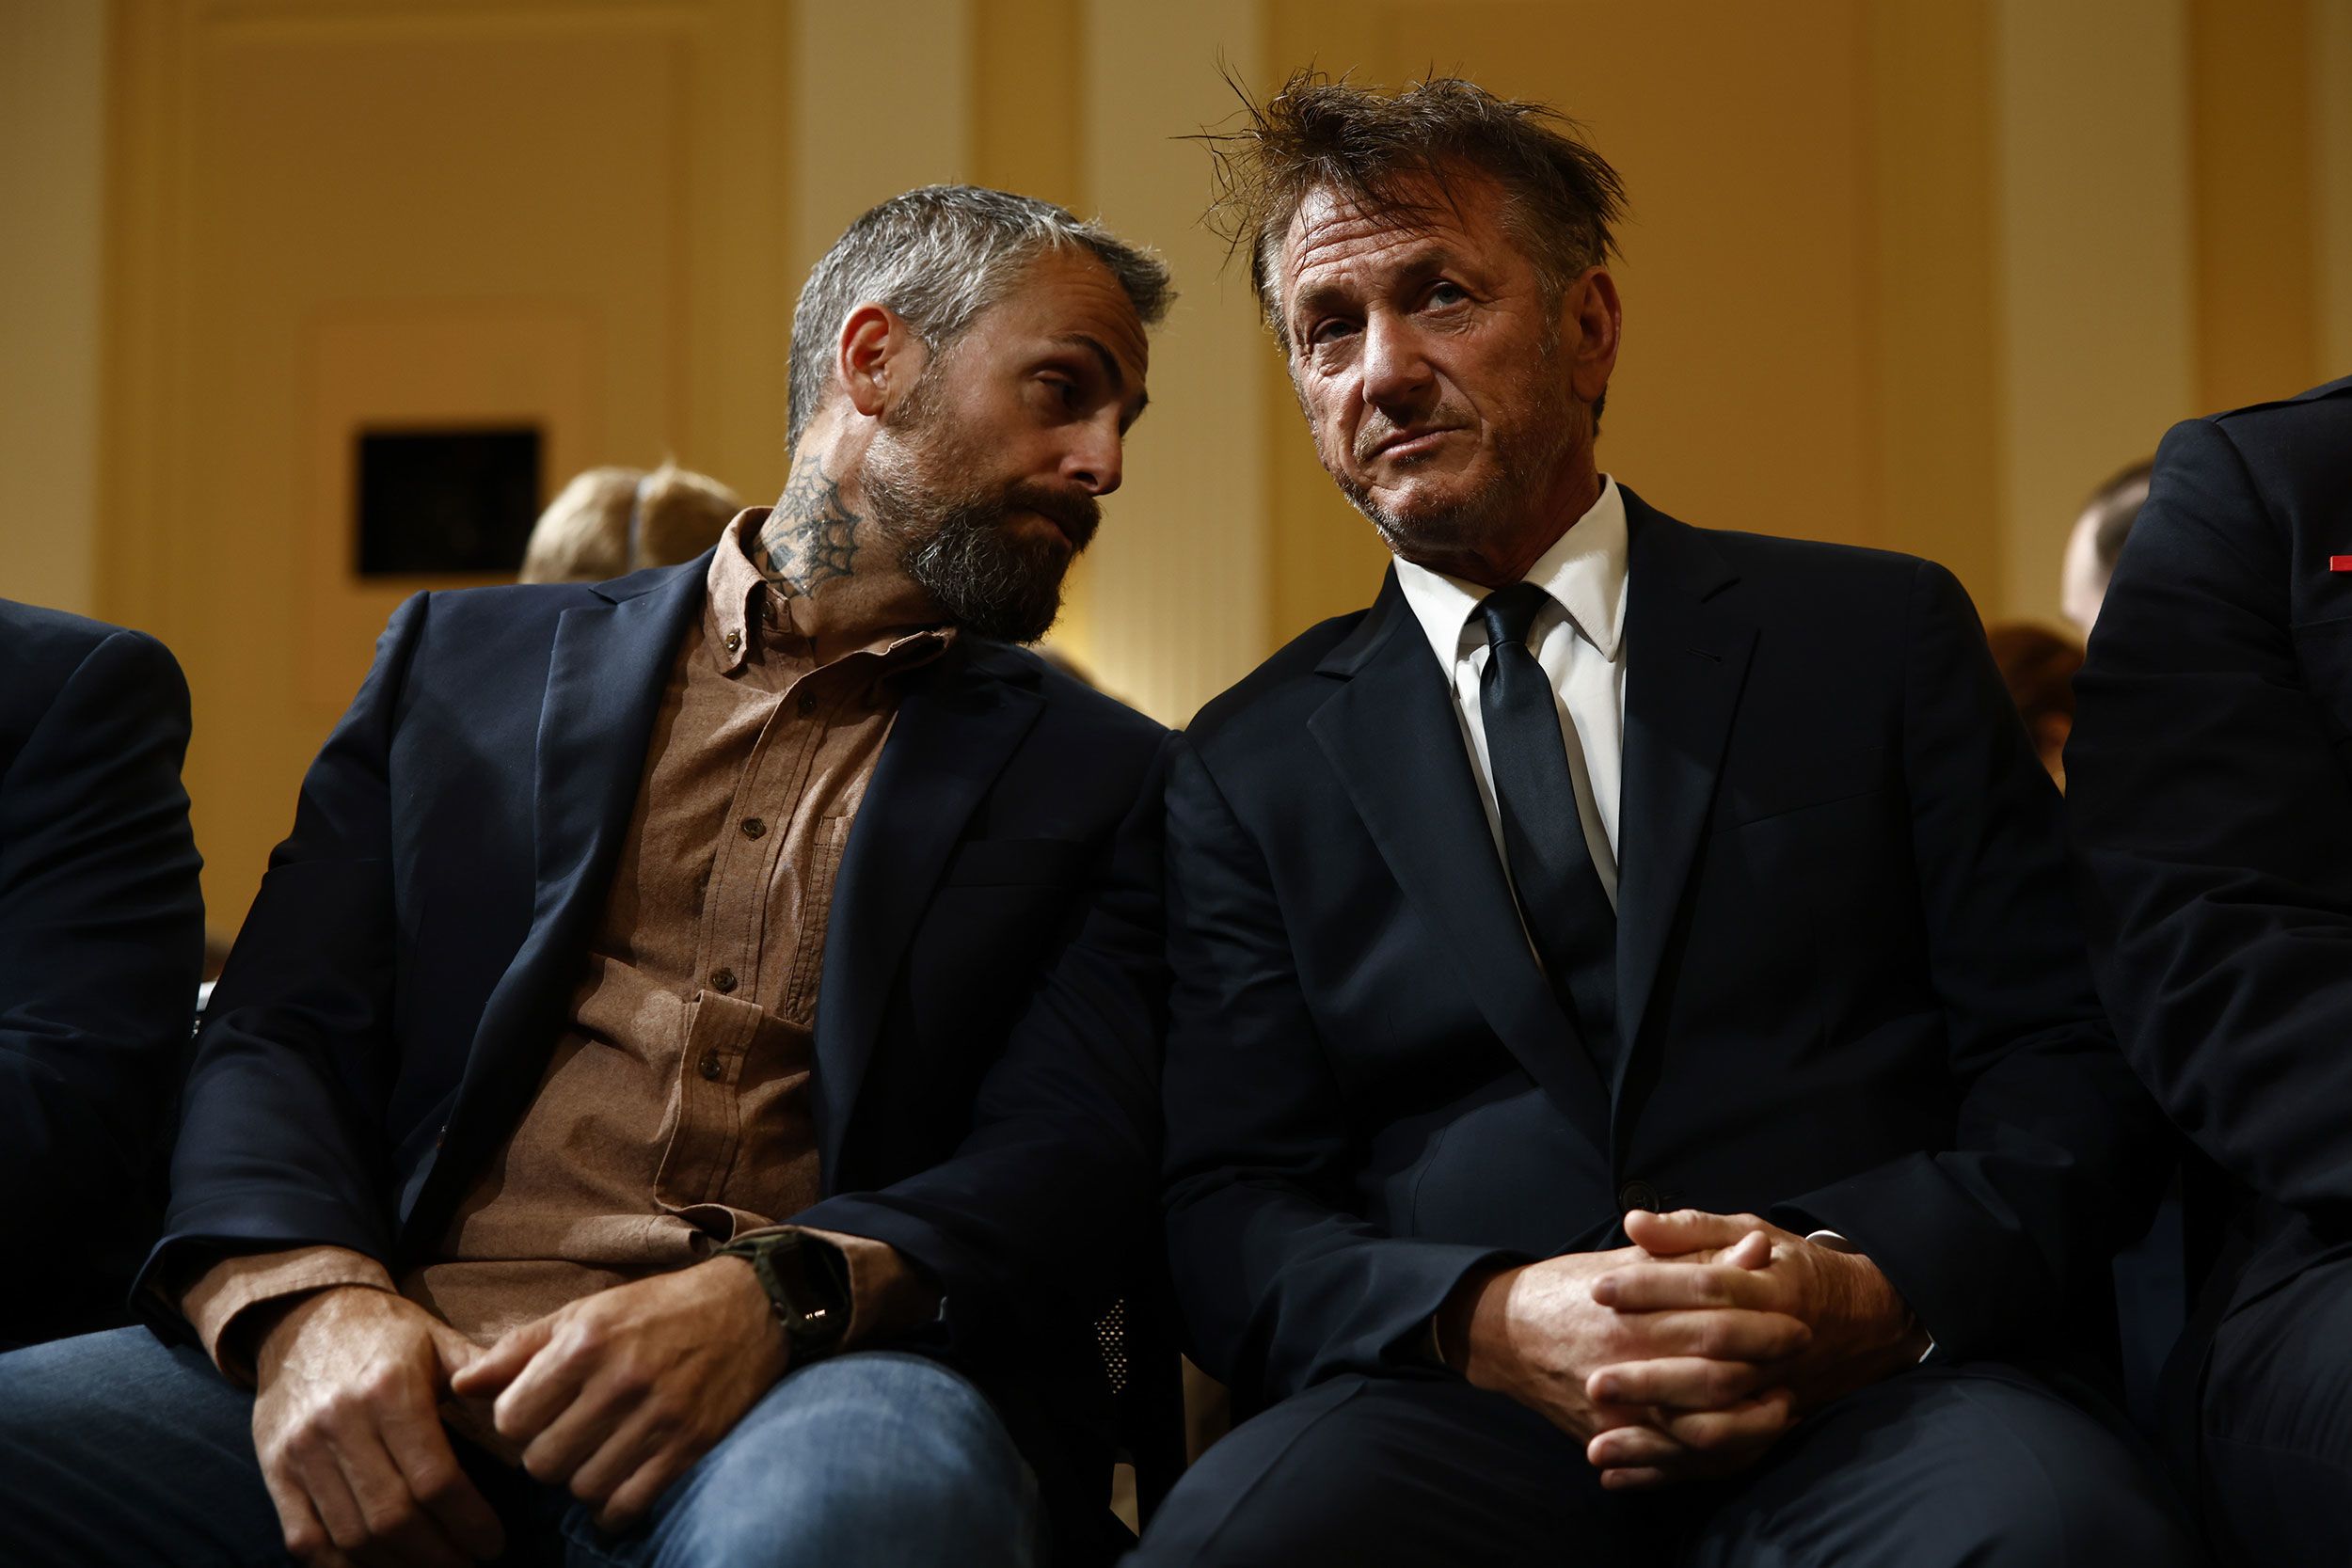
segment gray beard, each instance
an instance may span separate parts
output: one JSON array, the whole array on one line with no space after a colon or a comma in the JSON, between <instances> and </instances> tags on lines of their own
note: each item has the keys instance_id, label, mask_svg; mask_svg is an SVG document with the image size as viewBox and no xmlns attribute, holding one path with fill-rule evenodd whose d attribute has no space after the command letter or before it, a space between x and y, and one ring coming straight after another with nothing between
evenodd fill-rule
<instances>
[{"instance_id":1,"label":"gray beard","mask_svg":"<svg viewBox=\"0 0 2352 1568\"><path fill-rule=\"evenodd\" d=\"M1082 507L1062 496L1022 485L993 493L949 494L931 487L917 474L903 449L876 448L867 455L861 488L881 531L898 546L902 570L955 625L977 634L1016 643L1030 643L1044 636L1057 618L1069 557L1051 541L1022 539L1006 527L1015 509L1035 509L1058 521L1080 549L1090 538L1100 513L1089 503Z\"/></svg>"},{"instance_id":2,"label":"gray beard","mask_svg":"<svg viewBox=\"0 0 2352 1568\"><path fill-rule=\"evenodd\" d=\"M1450 507L1404 515L1380 505L1365 484L1352 477L1333 477L1349 502L1372 523L1392 553L1402 556L1477 554L1482 546L1505 533L1531 498L1539 493L1574 440L1572 406L1564 399L1562 406L1498 442L1498 472L1470 495Z\"/></svg>"}]
</instances>

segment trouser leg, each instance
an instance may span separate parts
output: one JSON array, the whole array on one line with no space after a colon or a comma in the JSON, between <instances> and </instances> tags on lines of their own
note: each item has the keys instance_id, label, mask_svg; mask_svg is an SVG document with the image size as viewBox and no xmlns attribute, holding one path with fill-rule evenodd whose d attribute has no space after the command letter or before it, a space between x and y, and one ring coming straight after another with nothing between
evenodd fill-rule
<instances>
[{"instance_id":1,"label":"trouser leg","mask_svg":"<svg viewBox=\"0 0 2352 1568\"><path fill-rule=\"evenodd\" d=\"M1037 1481L988 1401L962 1376L929 1358L891 1351L843 1354L793 1371L776 1385L727 1436L664 1493L642 1527L616 1537L598 1530L576 1503L562 1512L570 1563L595 1568L921 1568L932 1564L977 1568L1031 1568L1043 1558Z\"/></svg>"},{"instance_id":2,"label":"trouser leg","mask_svg":"<svg viewBox=\"0 0 2352 1568\"><path fill-rule=\"evenodd\" d=\"M1682 1558L1688 1568L1942 1568L1988 1563L2043 1568L2117 1561L2143 1568L2185 1568L2202 1560L2168 1488L2147 1456L2109 1427L2030 1375L2001 1364L1980 1363L1902 1373L1841 1400L1802 1423L1754 1470L1692 1496L1705 1505L1704 1520Z\"/></svg>"},{"instance_id":3,"label":"trouser leg","mask_svg":"<svg viewBox=\"0 0 2352 1568\"><path fill-rule=\"evenodd\" d=\"M262 1484L250 1436L251 1396L224 1381L199 1350L163 1345L145 1328L128 1328L43 1344L0 1356L0 1560L16 1568L209 1568L285 1562L279 1523Z\"/></svg>"},{"instance_id":4,"label":"trouser leg","mask_svg":"<svg viewBox=\"0 0 2352 1568\"><path fill-rule=\"evenodd\" d=\"M2201 1492L2208 1527L2224 1557L2240 1563L2352 1562L2352 1259L2316 1266L2223 1321L2208 1359L2201 1418Z\"/></svg>"},{"instance_id":5,"label":"trouser leg","mask_svg":"<svg viewBox=\"0 0 2352 1568\"><path fill-rule=\"evenodd\" d=\"M1580 1446L1530 1409L1455 1379L1347 1377L1328 1381L1247 1421L1215 1446L1183 1477L1155 1515L1128 1568L1342 1562L1363 1568L1540 1564L1554 1568L1656 1561L1645 1546L1662 1526L1657 1498L1603 1493Z\"/></svg>"}]
</instances>

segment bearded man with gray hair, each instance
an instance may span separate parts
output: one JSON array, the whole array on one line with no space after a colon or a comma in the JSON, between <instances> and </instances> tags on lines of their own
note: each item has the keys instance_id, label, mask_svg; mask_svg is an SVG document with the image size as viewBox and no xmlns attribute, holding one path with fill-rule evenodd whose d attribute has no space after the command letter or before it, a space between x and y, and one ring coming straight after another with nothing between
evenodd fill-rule
<instances>
[{"instance_id":1,"label":"bearded man with gray hair","mask_svg":"<svg viewBox=\"0 0 2352 1568\"><path fill-rule=\"evenodd\" d=\"M13 1564L237 1561L402 1563L1027 1564L1105 1555L1107 1387L1090 1326L1120 1281L1120 1241L1149 1234L1162 970L1156 847L1163 730L1017 647L1046 631L1144 402L1148 331L1171 297L1158 261L1046 202L970 187L928 187L882 204L853 223L802 293L791 349L790 482L776 507L746 510L698 561L603 582L420 594L393 616L369 678L314 765L206 1018L186 1098L169 1219L138 1291L151 1324L0 1359L0 1559Z\"/></svg>"}]
</instances>

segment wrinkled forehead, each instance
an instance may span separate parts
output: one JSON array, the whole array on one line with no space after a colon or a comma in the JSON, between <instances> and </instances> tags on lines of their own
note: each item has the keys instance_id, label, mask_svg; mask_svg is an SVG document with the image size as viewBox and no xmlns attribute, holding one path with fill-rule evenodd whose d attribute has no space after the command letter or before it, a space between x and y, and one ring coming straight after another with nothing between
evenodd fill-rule
<instances>
[{"instance_id":1,"label":"wrinkled forehead","mask_svg":"<svg viewBox=\"0 0 2352 1568\"><path fill-rule=\"evenodd\" d=\"M1042 341L1085 340L1098 343L1114 357L1125 378L1139 387L1149 366L1149 339L1131 298L1106 265L1090 252L1078 248L1048 250L1027 265L997 302L975 325Z\"/></svg>"},{"instance_id":2,"label":"wrinkled forehead","mask_svg":"<svg viewBox=\"0 0 2352 1568\"><path fill-rule=\"evenodd\" d=\"M1432 246L1474 252L1503 239L1494 218L1498 194L1490 182L1473 174L1441 180L1433 174L1404 175L1377 193L1345 190L1328 183L1311 187L1299 202L1282 234L1272 273L1279 302L1294 300L1300 285L1335 275L1398 263Z\"/></svg>"}]
</instances>

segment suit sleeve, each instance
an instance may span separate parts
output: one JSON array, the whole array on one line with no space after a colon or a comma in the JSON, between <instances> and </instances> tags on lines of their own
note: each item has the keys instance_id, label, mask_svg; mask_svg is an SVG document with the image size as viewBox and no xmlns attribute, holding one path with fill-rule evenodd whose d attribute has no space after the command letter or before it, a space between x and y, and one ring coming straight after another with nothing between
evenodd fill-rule
<instances>
[{"instance_id":1,"label":"suit sleeve","mask_svg":"<svg viewBox=\"0 0 2352 1568\"><path fill-rule=\"evenodd\" d=\"M2327 720L2290 631L2292 574L2326 564L2291 560L2286 531L2223 426L2201 420L2175 428L2161 447L2150 491L2106 599L2078 687L2080 714L2068 752L2077 860L2101 988L2134 1065L2185 1132L2232 1174L2268 1196L2342 1226L2352 1217L2352 751Z\"/></svg>"},{"instance_id":2,"label":"suit sleeve","mask_svg":"<svg viewBox=\"0 0 2352 1568\"><path fill-rule=\"evenodd\" d=\"M156 1159L185 1059L202 959L203 916L197 853L180 769L190 735L189 693L175 660L157 641L119 630L89 649L31 731L0 788L0 1251L24 1264L59 1246L86 1253L91 1235L137 1212L151 1241L155 1200L141 1189L161 1172ZM120 1290L135 1252L112 1283Z\"/></svg>"},{"instance_id":3,"label":"suit sleeve","mask_svg":"<svg viewBox=\"0 0 2352 1568\"><path fill-rule=\"evenodd\" d=\"M1171 1273L1199 1363L1224 1381L1279 1400L1339 1372L1425 1369L1426 1325L1467 1274L1518 1259L1480 1246L1391 1236L1351 1211L1345 1173L1353 1161L1346 1115L1292 960L1284 922L1263 858L1199 755L1181 741L1168 789L1169 949L1172 989L1165 1089L1168 1121L1167 1227Z\"/></svg>"},{"instance_id":4,"label":"suit sleeve","mask_svg":"<svg viewBox=\"0 0 2352 1568\"><path fill-rule=\"evenodd\" d=\"M2050 1338L2058 1320L2107 1299L2111 1255L2147 1227L2171 1148L2159 1113L2131 1074L2101 1013L2066 876L2060 800L2036 759L1991 660L1974 609L1948 572L1923 562L1914 579L1905 675L1902 751L1911 816L1911 847L1931 974L1944 1011L1956 1112L1951 1148L1906 1156L1782 1206L1788 1218L1842 1232L1871 1257L1919 1316L1945 1358L2012 1351Z\"/></svg>"},{"instance_id":5,"label":"suit sleeve","mask_svg":"<svg viewBox=\"0 0 2352 1568\"><path fill-rule=\"evenodd\" d=\"M793 1217L799 1227L883 1241L917 1263L943 1291L942 1323L953 1342L1089 1324L1123 1286L1137 1250L1153 1233L1159 1125L1157 1087L1166 988L1162 920L1161 785L1166 741L1138 780L1138 795L1103 847L1084 914L1043 967L1042 979L980 1085L971 1131L948 1160L877 1192L837 1195Z\"/></svg>"},{"instance_id":6,"label":"suit sleeve","mask_svg":"<svg viewBox=\"0 0 2352 1568\"><path fill-rule=\"evenodd\" d=\"M400 689L427 618L429 600L421 594L404 604L380 638L374 666L304 780L292 834L278 847L209 1007L198 1042L172 1169L172 1198L164 1238L148 1261L139 1294L151 1310L215 1257L324 1243L388 1262L392 1252L382 1114L390 1076L393 918L389 761ZM183 1321L159 1312L157 1326L183 1338Z\"/></svg>"}]
</instances>

